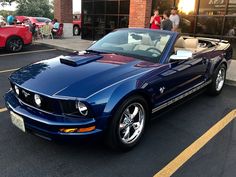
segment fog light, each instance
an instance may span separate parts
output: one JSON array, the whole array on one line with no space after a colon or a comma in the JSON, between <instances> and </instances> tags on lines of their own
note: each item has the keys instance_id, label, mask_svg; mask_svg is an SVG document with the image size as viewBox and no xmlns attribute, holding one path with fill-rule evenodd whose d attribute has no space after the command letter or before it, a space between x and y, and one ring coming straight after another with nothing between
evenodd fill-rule
<instances>
[{"instance_id":1,"label":"fog light","mask_svg":"<svg viewBox=\"0 0 236 177\"><path fill-rule=\"evenodd\" d=\"M19 96L20 92L19 87L15 85L14 88L17 95Z\"/></svg>"},{"instance_id":2,"label":"fog light","mask_svg":"<svg viewBox=\"0 0 236 177\"><path fill-rule=\"evenodd\" d=\"M76 101L76 109L78 109L81 115L86 116L88 115L88 110L87 106L83 103L79 101Z\"/></svg>"},{"instance_id":3,"label":"fog light","mask_svg":"<svg viewBox=\"0 0 236 177\"><path fill-rule=\"evenodd\" d=\"M69 129L65 128L60 129L61 132L68 133L74 133L78 131L78 128L67 128Z\"/></svg>"},{"instance_id":4,"label":"fog light","mask_svg":"<svg viewBox=\"0 0 236 177\"><path fill-rule=\"evenodd\" d=\"M41 101L42 103L41 98L38 94L35 94L34 96L34 100L37 106L40 107L41 105Z\"/></svg>"},{"instance_id":5,"label":"fog light","mask_svg":"<svg viewBox=\"0 0 236 177\"><path fill-rule=\"evenodd\" d=\"M90 132L96 129L96 126L90 126L92 127L78 128L64 128L58 129L61 131L59 132L68 133L81 133Z\"/></svg>"}]
</instances>

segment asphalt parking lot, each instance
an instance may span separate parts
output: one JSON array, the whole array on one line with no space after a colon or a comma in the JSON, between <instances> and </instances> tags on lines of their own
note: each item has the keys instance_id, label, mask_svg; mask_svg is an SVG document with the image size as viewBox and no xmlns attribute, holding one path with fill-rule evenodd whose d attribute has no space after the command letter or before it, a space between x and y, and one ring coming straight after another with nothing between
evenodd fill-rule
<instances>
[{"instance_id":1,"label":"asphalt parking lot","mask_svg":"<svg viewBox=\"0 0 236 177\"><path fill-rule=\"evenodd\" d=\"M14 54L10 54L0 50L0 160L0 177L7 177L94 177L145 177L158 176L158 172L166 169L173 171L173 167L167 165L174 160L175 168L178 163L182 165L174 171L173 176L184 177L234 177L236 173L236 121L232 119L222 131L216 130L218 133L204 146L199 148L200 142L195 144L200 150L196 152L196 147L188 149L195 141L209 130L219 121L224 119L226 115L236 108L236 87L229 86L225 86L222 94L217 97L210 97L203 93L191 100L175 108L160 116L148 126L142 142L136 148L129 152L125 153L114 152L105 147L103 143L95 142L73 142L69 143L57 142L50 142L39 138L32 135L23 133L11 124L8 112L4 110L4 103L3 99L4 93L9 89L8 77L11 72L18 68L33 62L58 56L68 54L65 52L37 45L29 46L22 53ZM194 155L185 161L181 155L184 151L188 155L192 153ZM180 155L180 162L174 159Z\"/></svg>"}]
</instances>

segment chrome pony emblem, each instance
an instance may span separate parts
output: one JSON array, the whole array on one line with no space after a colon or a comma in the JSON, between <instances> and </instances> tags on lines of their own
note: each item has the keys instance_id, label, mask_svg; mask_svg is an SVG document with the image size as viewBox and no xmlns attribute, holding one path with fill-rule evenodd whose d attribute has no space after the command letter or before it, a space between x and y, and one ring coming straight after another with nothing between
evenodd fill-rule
<instances>
[{"instance_id":1,"label":"chrome pony emblem","mask_svg":"<svg viewBox=\"0 0 236 177\"><path fill-rule=\"evenodd\" d=\"M23 95L26 97L27 97L31 94L29 93L28 93L24 90L22 90Z\"/></svg>"},{"instance_id":2,"label":"chrome pony emblem","mask_svg":"<svg viewBox=\"0 0 236 177\"><path fill-rule=\"evenodd\" d=\"M159 90L161 94L163 94L165 90L165 87L161 87Z\"/></svg>"}]
</instances>

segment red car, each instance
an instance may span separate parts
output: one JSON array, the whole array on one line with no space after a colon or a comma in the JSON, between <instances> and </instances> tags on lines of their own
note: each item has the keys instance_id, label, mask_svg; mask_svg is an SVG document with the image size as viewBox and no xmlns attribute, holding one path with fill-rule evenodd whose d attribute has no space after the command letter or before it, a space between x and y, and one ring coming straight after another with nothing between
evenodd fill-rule
<instances>
[{"instance_id":1,"label":"red car","mask_svg":"<svg viewBox=\"0 0 236 177\"><path fill-rule=\"evenodd\" d=\"M30 32L28 27L24 26L20 26L10 25L12 26L8 26L0 27L0 48L4 48L11 52L18 52L22 50L24 46L24 45L31 44L32 42L32 33Z\"/></svg>"},{"instance_id":2,"label":"red car","mask_svg":"<svg viewBox=\"0 0 236 177\"><path fill-rule=\"evenodd\" d=\"M31 22L32 24L35 23L37 27L38 25L39 28L46 24L46 22L47 22L51 23L51 19L43 17L27 17Z\"/></svg>"},{"instance_id":3,"label":"red car","mask_svg":"<svg viewBox=\"0 0 236 177\"><path fill-rule=\"evenodd\" d=\"M81 15L79 14L75 14L77 15L73 15L73 35L76 36L80 35L81 31Z\"/></svg>"},{"instance_id":4,"label":"red car","mask_svg":"<svg viewBox=\"0 0 236 177\"><path fill-rule=\"evenodd\" d=\"M22 22L26 19L29 19L33 25L34 22L38 28L39 26L39 28L46 24L46 22L50 22L52 21L48 18L42 17L35 17L21 16L17 16L14 18L16 18L18 23L24 23Z\"/></svg>"}]
</instances>

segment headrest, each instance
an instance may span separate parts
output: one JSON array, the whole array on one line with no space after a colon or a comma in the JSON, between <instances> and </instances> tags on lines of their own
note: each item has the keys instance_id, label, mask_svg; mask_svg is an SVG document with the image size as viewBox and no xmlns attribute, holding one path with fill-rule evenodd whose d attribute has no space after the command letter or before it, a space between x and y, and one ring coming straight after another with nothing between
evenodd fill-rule
<instances>
[{"instance_id":1,"label":"headrest","mask_svg":"<svg viewBox=\"0 0 236 177\"><path fill-rule=\"evenodd\" d=\"M181 37L176 41L175 46L177 48L184 48L185 46L185 41L183 37Z\"/></svg>"},{"instance_id":2,"label":"headrest","mask_svg":"<svg viewBox=\"0 0 236 177\"><path fill-rule=\"evenodd\" d=\"M191 39L185 39L185 48L197 48L199 43L198 39L194 38L189 38Z\"/></svg>"},{"instance_id":3,"label":"headrest","mask_svg":"<svg viewBox=\"0 0 236 177\"><path fill-rule=\"evenodd\" d=\"M152 46L153 44L153 43L149 35L143 35L142 38L141 44L143 45L147 45Z\"/></svg>"},{"instance_id":4,"label":"headrest","mask_svg":"<svg viewBox=\"0 0 236 177\"><path fill-rule=\"evenodd\" d=\"M160 40L160 45L166 45L169 39L169 36L162 36Z\"/></svg>"}]
</instances>

